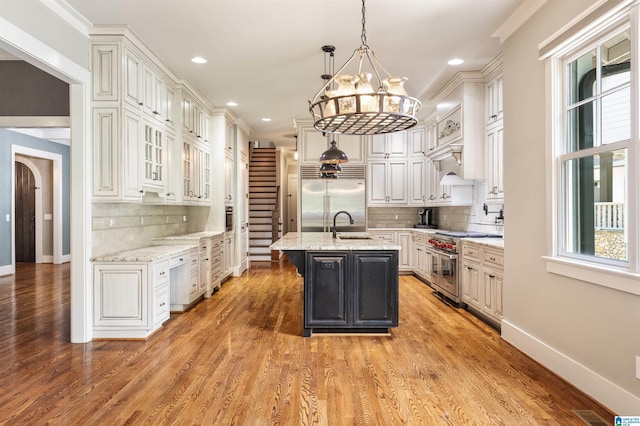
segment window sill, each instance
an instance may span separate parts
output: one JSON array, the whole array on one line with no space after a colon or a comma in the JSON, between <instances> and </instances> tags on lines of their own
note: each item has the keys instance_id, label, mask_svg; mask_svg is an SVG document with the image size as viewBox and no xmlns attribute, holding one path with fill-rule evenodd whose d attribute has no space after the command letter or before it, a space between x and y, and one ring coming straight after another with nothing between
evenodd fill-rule
<instances>
[{"instance_id":1,"label":"window sill","mask_svg":"<svg viewBox=\"0 0 640 426\"><path fill-rule=\"evenodd\" d=\"M546 263L546 271L571 278L636 295L640 295L640 274L623 271L609 267L590 264L569 259L556 257L542 256Z\"/></svg>"}]
</instances>

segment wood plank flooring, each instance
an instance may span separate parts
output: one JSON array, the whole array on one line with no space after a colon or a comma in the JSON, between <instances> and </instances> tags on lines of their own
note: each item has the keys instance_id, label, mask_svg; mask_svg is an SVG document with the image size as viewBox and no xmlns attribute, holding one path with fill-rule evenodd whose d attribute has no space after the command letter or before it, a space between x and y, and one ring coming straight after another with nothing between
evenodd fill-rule
<instances>
[{"instance_id":1,"label":"wood plank flooring","mask_svg":"<svg viewBox=\"0 0 640 426\"><path fill-rule=\"evenodd\" d=\"M169 424L230 425L585 425L571 410L592 410L613 425L613 414L499 338L498 333L467 312L448 306L433 296L429 287L412 276L400 277L400 325L387 336L321 336L302 338L302 279L285 259L279 264L254 267L240 278L232 278L210 299L206 299L185 314L173 315L160 332L146 341L96 341L85 344L69 344L69 266L18 264L16 275L0 278L0 424L23 425L164 425Z\"/></svg>"}]
</instances>

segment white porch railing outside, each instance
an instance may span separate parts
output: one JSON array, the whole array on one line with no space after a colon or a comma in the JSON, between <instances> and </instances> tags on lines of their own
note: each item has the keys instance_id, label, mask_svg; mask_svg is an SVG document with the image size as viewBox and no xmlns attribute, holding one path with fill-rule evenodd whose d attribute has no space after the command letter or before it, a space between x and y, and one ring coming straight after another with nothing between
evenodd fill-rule
<instances>
[{"instance_id":1,"label":"white porch railing outside","mask_svg":"<svg viewBox=\"0 0 640 426\"><path fill-rule=\"evenodd\" d=\"M595 210L595 229L612 229L623 230L625 225L624 220L624 203L602 202L594 204Z\"/></svg>"}]
</instances>

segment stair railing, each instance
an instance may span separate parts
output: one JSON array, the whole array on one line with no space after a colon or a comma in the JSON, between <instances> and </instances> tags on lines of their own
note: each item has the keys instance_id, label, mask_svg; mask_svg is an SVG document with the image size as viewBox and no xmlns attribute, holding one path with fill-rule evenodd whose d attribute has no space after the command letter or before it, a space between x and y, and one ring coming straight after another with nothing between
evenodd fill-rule
<instances>
[{"instance_id":1,"label":"stair railing","mask_svg":"<svg viewBox=\"0 0 640 426\"><path fill-rule=\"evenodd\" d=\"M271 224L272 232L272 242L278 241L279 237L279 229L280 221L279 223L280 215L279 201L280 195L280 184L276 188L276 196L271 218L272 222Z\"/></svg>"}]
</instances>

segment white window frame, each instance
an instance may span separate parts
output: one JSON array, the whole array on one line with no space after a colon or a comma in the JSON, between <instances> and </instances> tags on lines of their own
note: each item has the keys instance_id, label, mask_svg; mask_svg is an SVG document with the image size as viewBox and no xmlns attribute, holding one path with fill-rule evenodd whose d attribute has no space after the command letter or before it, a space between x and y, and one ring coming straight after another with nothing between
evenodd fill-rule
<instances>
[{"instance_id":1,"label":"white window frame","mask_svg":"<svg viewBox=\"0 0 640 426\"><path fill-rule=\"evenodd\" d=\"M640 253L638 227L640 221L638 169L640 165L638 154L640 111L640 81L638 67L640 59L638 5L640 1L623 1L621 7L588 11L567 27L540 46L541 59L545 59L547 104L546 143L547 207L546 212L548 217L546 254L543 258L548 272L565 276L585 282L640 295ZM566 67L568 63L627 27L629 27L631 42L631 130L630 141L627 147L627 170L628 182L626 203L628 214L625 227L628 234L628 262L622 262L571 254L562 252L564 206L563 197L562 162L571 155L565 153L566 139ZM608 149L621 144L611 144ZM592 154L601 149L595 148Z\"/></svg>"}]
</instances>

